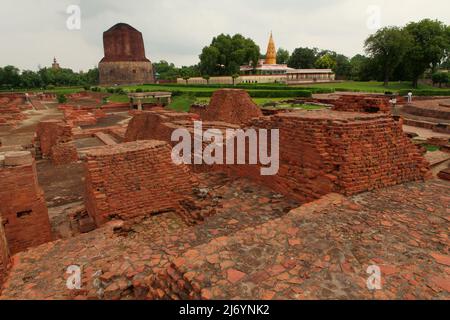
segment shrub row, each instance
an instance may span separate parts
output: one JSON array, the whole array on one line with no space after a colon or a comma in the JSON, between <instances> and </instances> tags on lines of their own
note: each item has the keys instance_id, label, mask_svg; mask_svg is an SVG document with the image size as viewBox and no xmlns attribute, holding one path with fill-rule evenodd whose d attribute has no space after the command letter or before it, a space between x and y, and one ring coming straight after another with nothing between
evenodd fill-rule
<instances>
[{"instance_id":1,"label":"shrub row","mask_svg":"<svg viewBox=\"0 0 450 320\"><path fill-rule=\"evenodd\" d=\"M284 90L246 90L252 98L281 98L308 97L312 97L312 92L308 90L292 90L288 91ZM213 92L209 91L196 91L192 92L187 93L199 98L210 97L212 96ZM171 92L175 95L175 92Z\"/></svg>"},{"instance_id":2,"label":"shrub row","mask_svg":"<svg viewBox=\"0 0 450 320\"><path fill-rule=\"evenodd\" d=\"M450 90L427 89L422 89L420 90L400 90L398 95L405 96L411 91L415 96L450 96Z\"/></svg>"}]
</instances>

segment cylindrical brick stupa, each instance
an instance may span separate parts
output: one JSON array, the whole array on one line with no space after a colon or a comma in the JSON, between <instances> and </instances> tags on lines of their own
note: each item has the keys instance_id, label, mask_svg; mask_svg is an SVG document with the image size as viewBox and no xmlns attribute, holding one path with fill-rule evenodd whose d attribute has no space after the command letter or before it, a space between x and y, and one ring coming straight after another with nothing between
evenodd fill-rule
<instances>
[{"instance_id":1,"label":"cylindrical brick stupa","mask_svg":"<svg viewBox=\"0 0 450 320\"><path fill-rule=\"evenodd\" d=\"M104 53L104 58L99 62L100 85L105 85L142 84L154 82L153 68L150 60L146 58L143 38L141 33L130 25L123 23L119 23L103 33Z\"/></svg>"}]
</instances>

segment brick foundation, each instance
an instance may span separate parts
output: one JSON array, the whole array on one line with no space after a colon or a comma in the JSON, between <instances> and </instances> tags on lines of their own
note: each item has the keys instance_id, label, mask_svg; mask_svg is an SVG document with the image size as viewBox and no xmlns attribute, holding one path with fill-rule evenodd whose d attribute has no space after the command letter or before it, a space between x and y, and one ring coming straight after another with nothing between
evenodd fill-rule
<instances>
[{"instance_id":1,"label":"brick foundation","mask_svg":"<svg viewBox=\"0 0 450 320\"><path fill-rule=\"evenodd\" d=\"M192 193L192 189L196 186L196 179L191 175L188 166L176 166L171 159L171 149L167 143L153 140L127 143L114 146L102 147L88 152L85 163L86 175L86 207L90 216L94 219L97 225L101 225L114 218L128 220L140 216L149 215L171 210L177 211L181 210L181 202L187 200Z\"/></svg>"},{"instance_id":2,"label":"brick foundation","mask_svg":"<svg viewBox=\"0 0 450 320\"><path fill-rule=\"evenodd\" d=\"M0 179L2 186L0 193L0 214L3 220L6 238L11 254L23 251L31 247L37 246L52 240L51 230L47 208L42 189L38 185L35 161L29 152L9 152L5 154L4 166L0 168Z\"/></svg>"},{"instance_id":3,"label":"brick foundation","mask_svg":"<svg viewBox=\"0 0 450 320\"><path fill-rule=\"evenodd\" d=\"M334 105L333 110L338 111L356 112L375 113L379 112L386 113L391 113L391 105L388 97L378 97L359 95L342 95L336 100L331 103Z\"/></svg>"},{"instance_id":4,"label":"brick foundation","mask_svg":"<svg viewBox=\"0 0 450 320\"><path fill-rule=\"evenodd\" d=\"M428 175L428 164L421 155L418 149L403 132L400 125L387 115L354 113L327 111L317 111L313 112L304 112L288 113L254 120L252 124L256 128L280 129L280 168L277 176L261 177L259 166L221 166L220 169L241 176L246 176L265 184L284 194L292 196L300 201L310 201L332 192L350 195L416 180L424 180Z\"/></svg>"}]
</instances>

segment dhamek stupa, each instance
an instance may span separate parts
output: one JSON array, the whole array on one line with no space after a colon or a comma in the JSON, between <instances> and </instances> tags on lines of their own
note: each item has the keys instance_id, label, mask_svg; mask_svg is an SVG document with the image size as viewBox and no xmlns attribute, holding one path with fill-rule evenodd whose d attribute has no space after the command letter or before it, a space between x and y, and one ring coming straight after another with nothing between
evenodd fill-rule
<instances>
[{"instance_id":1,"label":"dhamek stupa","mask_svg":"<svg viewBox=\"0 0 450 320\"><path fill-rule=\"evenodd\" d=\"M99 67L100 85L124 85L154 83L154 78L152 64L150 60L146 58L144 43L142 33L126 23L119 23L103 33L104 57L100 62Z\"/></svg>"}]
</instances>

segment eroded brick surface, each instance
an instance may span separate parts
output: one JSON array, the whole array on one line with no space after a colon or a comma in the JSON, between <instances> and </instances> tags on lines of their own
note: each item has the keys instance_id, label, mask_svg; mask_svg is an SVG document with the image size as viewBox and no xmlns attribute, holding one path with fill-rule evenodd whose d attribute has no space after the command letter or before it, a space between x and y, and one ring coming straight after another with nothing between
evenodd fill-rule
<instances>
[{"instance_id":1,"label":"eroded brick surface","mask_svg":"<svg viewBox=\"0 0 450 320\"><path fill-rule=\"evenodd\" d=\"M114 299L137 298L203 298L212 299L229 298L272 299L373 299L412 299L449 298L449 251L448 229L449 183L434 181L409 183L348 198L338 195L329 195L320 200L289 212L290 204L272 192L261 190L247 181L238 180L227 186L217 186L215 193L222 188L223 209L203 224L192 227L184 226L178 215L161 215L127 228L110 226L79 237L75 241L69 240L51 243L15 256L11 272L5 284L2 299L21 298L99 298ZM83 266L83 291L68 291L65 286L65 269L72 264ZM372 293L366 289L367 266L374 264L381 267L383 290Z\"/></svg>"}]
</instances>

